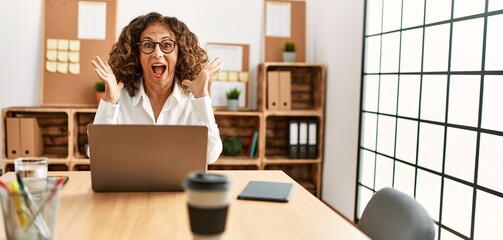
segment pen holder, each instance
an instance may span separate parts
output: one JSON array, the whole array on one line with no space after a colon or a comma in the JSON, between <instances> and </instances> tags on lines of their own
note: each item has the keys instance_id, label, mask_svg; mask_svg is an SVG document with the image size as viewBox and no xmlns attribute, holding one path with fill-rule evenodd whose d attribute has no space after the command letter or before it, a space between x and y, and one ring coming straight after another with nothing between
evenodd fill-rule
<instances>
[{"instance_id":1,"label":"pen holder","mask_svg":"<svg viewBox=\"0 0 503 240\"><path fill-rule=\"evenodd\" d=\"M53 239L54 228L60 199L60 185L56 185L54 181L44 179L39 181L45 182L46 188L42 190L28 193L16 191L1 191L1 203L3 211L3 218L5 230L8 239ZM34 194L38 198L33 198Z\"/></svg>"}]
</instances>

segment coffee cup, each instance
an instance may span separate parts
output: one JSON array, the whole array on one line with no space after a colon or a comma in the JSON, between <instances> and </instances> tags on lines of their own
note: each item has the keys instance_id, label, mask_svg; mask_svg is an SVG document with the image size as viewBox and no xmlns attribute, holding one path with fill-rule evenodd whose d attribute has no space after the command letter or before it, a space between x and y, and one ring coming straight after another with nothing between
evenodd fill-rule
<instances>
[{"instance_id":1,"label":"coffee cup","mask_svg":"<svg viewBox=\"0 0 503 240\"><path fill-rule=\"evenodd\" d=\"M230 199L230 189L231 185L228 178L223 175L198 172L194 172L189 174L183 186L187 194L188 208L189 217L192 235L194 240L223 239L227 218Z\"/></svg>"}]
</instances>

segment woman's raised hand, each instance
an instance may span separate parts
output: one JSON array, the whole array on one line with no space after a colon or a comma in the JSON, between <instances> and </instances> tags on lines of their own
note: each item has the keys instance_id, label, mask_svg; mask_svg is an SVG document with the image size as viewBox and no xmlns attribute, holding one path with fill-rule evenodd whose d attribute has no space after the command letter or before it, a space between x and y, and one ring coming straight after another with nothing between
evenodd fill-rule
<instances>
[{"instance_id":1,"label":"woman's raised hand","mask_svg":"<svg viewBox=\"0 0 503 240\"><path fill-rule=\"evenodd\" d=\"M106 86L105 89L105 95L104 100L109 103L116 104L118 103L120 97L121 91L124 86L123 82L118 83L113 72L111 68L107 62L102 60L99 56L95 56L95 60L91 60L91 62L94 67L96 72L100 79L104 81Z\"/></svg>"},{"instance_id":2,"label":"woman's raised hand","mask_svg":"<svg viewBox=\"0 0 503 240\"><path fill-rule=\"evenodd\" d=\"M182 85L187 86L196 99L202 97L209 95L209 85L210 87L212 77L216 74L221 70L222 63L218 57L207 62L201 71L195 79L191 81L186 79L182 81Z\"/></svg>"}]
</instances>

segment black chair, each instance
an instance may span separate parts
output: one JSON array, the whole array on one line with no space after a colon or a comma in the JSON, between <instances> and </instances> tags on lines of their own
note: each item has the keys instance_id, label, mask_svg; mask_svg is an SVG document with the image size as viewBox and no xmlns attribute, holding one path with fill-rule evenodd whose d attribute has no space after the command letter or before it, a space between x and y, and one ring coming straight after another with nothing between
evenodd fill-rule
<instances>
[{"instance_id":1,"label":"black chair","mask_svg":"<svg viewBox=\"0 0 503 240\"><path fill-rule=\"evenodd\" d=\"M433 240L435 235L434 225L433 221L424 208L413 198L393 188L383 188L375 193L365 208L358 224L358 228L372 239L377 240Z\"/></svg>"}]
</instances>

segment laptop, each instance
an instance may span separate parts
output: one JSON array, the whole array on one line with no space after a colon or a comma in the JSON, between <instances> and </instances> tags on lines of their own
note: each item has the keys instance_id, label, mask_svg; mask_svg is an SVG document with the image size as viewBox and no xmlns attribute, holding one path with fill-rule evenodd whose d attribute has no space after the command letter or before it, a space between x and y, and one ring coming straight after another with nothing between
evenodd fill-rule
<instances>
[{"instance_id":1,"label":"laptop","mask_svg":"<svg viewBox=\"0 0 503 240\"><path fill-rule=\"evenodd\" d=\"M132 125L90 124L88 128L91 178L93 192L144 192L167 191L181 191L183 183L190 172L195 171L205 172L207 168L206 158L207 154L207 139L208 130L206 126L168 125Z\"/></svg>"}]
</instances>

